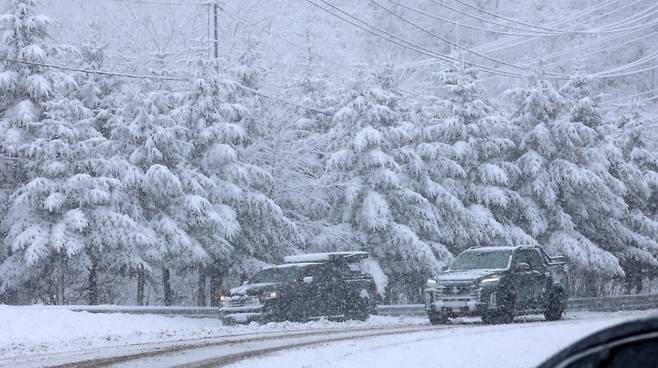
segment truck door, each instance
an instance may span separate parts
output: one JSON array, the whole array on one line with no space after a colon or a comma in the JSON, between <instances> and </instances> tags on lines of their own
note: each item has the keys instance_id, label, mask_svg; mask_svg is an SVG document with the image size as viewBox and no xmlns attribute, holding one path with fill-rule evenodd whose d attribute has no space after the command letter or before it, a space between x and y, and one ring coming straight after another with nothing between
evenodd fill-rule
<instances>
[{"instance_id":1,"label":"truck door","mask_svg":"<svg viewBox=\"0 0 658 368\"><path fill-rule=\"evenodd\" d=\"M552 282L551 275L542 255L538 249L529 249L527 252L527 258L531 267L531 281L534 285L534 289L532 294L533 302L536 306L543 305L543 301Z\"/></svg>"},{"instance_id":2,"label":"truck door","mask_svg":"<svg viewBox=\"0 0 658 368\"><path fill-rule=\"evenodd\" d=\"M520 265L523 264L529 265L528 255L526 249L519 249L513 254L511 276L513 289L512 292L516 297L516 307L520 309L526 308L531 305L534 297L535 288L534 284L532 271L530 268L526 269L521 268Z\"/></svg>"},{"instance_id":3,"label":"truck door","mask_svg":"<svg viewBox=\"0 0 658 368\"><path fill-rule=\"evenodd\" d=\"M327 310L326 300L329 295L329 290L328 290L330 282L329 271L327 265L320 265L313 268L312 272L313 282L307 286L309 286L307 294L304 301L311 317L317 317L326 316Z\"/></svg>"},{"instance_id":4,"label":"truck door","mask_svg":"<svg viewBox=\"0 0 658 368\"><path fill-rule=\"evenodd\" d=\"M345 280L346 274L350 271L346 264L339 262L330 262L326 268L326 282L323 290L324 312L325 316L338 316L344 313L344 307L348 297L347 288L348 286Z\"/></svg>"}]
</instances>

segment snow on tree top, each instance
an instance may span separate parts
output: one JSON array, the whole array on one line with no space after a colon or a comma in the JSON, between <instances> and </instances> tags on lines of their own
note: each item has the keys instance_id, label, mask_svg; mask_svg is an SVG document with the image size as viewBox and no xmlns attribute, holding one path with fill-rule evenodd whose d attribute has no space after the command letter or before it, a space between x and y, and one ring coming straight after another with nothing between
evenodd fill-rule
<instances>
[{"instance_id":1,"label":"snow on tree top","mask_svg":"<svg viewBox=\"0 0 658 368\"><path fill-rule=\"evenodd\" d=\"M370 257L369 256L368 252L350 251L347 252L339 252L317 253L288 256L284 257L284 263L322 262L326 262L334 260L341 259L356 261Z\"/></svg>"}]
</instances>

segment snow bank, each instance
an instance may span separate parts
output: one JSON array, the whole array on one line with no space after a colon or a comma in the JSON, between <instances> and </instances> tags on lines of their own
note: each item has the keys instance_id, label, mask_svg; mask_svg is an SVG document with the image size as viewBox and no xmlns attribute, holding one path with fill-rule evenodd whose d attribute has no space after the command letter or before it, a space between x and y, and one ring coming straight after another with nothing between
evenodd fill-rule
<instances>
[{"instance_id":1,"label":"snow bank","mask_svg":"<svg viewBox=\"0 0 658 368\"><path fill-rule=\"evenodd\" d=\"M367 322L351 321L345 323L322 320L308 323L285 322L260 325L256 323L238 326L223 326L219 319L175 317L143 314L135 315L120 313L100 313L74 312L61 307L37 306L10 306L0 305L0 357L4 358L39 353L78 351L85 349L201 338L219 337L236 334L299 330L311 330L335 328L355 328L373 325L388 325L393 324L426 323L425 318L372 316Z\"/></svg>"},{"instance_id":2,"label":"snow bank","mask_svg":"<svg viewBox=\"0 0 658 368\"><path fill-rule=\"evenodd\" d=\"M113 335L123 335L162 332L171 330L207 328L220 325L217 320L199 319L150 315L134 315L117 313L105 314L82 312L75 312L65 309L42 306L25 306L17 307L0 305L0 346L15 343L47 343L51 341L59 341L63 339L75 339L83 337L99 337L107 339L111 339Z\"/></svg>"}]
</instances>

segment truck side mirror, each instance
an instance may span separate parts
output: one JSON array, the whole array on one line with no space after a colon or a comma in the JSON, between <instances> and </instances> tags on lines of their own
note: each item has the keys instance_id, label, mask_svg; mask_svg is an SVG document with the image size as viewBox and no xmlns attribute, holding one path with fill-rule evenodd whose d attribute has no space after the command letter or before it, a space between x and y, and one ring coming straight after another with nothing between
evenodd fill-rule
<instances>
[{"instance_id":1,"label":"truck side mirror","mask_svg":"<svg viewBox=\"0 0 658 368\"><path fill-rule=\"evenodd\" d=\"M302 279L303 283L308 284L309 284L313 283L314 279L312 276L307 276Z\"/></svg>"},{"instance_id":2,"label":"truck side mirror","mask_svg":"<svg viewBox=\"0 0 658 368\"><path fill-rule=\"evenodd\" d=\"M525 263L521 262L523 263L518 263L515 268L515 271L520 272L526 272L530 270L530 265L527 263Z\"/></svg>"}]
</instances>

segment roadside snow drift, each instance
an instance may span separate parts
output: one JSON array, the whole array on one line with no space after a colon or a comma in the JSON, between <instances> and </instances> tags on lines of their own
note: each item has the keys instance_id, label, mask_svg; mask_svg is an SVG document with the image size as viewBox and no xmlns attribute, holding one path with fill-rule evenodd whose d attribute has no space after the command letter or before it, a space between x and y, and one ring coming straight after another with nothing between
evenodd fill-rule
<instances>
[{"instance_id":1,"label":"roadside snow drift","mask_svg":"<svg viewBox=\"0 0 658 368\"><path fill-rule=\"evenodd\" d=\"M8 306L0 305L0 356L4 357L13 352L22 353L67 349L67 347L82 349L86 347L101 346L113 343L129 343L215 334L222 324L216 319L198 319L179 317L170 317L154 315L102 314L83 312L74 312L63 308L40 306Z\"/></svg>"},{"instance_id":2,"label":"roadside snow drift","mask_svg":"<svg viewBox=\"0 0 658 368\"><path fill-rule=\"evenodd\" d=\"M352 321L344 323L323 320L309 323L296 323L292 322L242 325L238 326L223 326L219 319L175 317L142 314L136 315L117 313L106 314L70 311L64 307L36 306L10 306L0 305L0 365L13 357L43 353L62 352L74 352L88 349L185 340L189 339L212 338L237 334L269 332L361 327L368 326L400 324L419 324L426 323L425 318L403 317L388 317L374 316L365 322Z\"/></svg>"}]
</instances>

